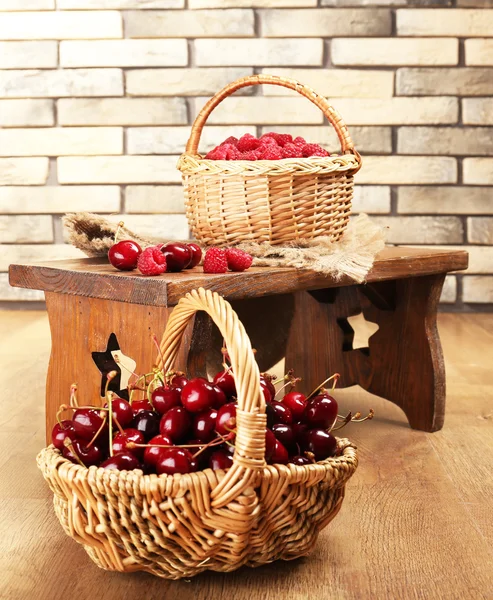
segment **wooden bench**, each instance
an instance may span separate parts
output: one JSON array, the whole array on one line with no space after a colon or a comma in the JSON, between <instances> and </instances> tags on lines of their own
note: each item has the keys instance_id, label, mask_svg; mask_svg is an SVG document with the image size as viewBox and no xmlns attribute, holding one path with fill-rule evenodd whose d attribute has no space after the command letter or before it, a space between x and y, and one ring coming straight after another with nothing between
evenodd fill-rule
<instances>
[{"instance_id":1,"label":"wooden bench","mask_svg":"<svg viewBox=\"0 0 493 600\"><path fill-rule=\"evenodd\" d=\"M293 367L303 378L304 389L309 391L335 371L341 374L340 385L344 387L358 384L368 391L392 401L403 409L412 427L431 432L441 428L444 420L445 396L445 376L443 358L436 323L437 306L446 273L467 268L467 252L396 247L387 247L378 257L364 285L356 285L349 279L335 281L310 271L281 268L251 268L246 273L206 274L199 268L152 278L133 272L118 272L104 259L65 260L26 265L15 264L10 266L10 283L14 286L45 291L52 338L52 349L47 380L46 403L47 435L51 431L58 405L68 400L70 384L77 381L80 399L86 404L100 403L101 375L91 353L105 351L110 334L115 333L123 353L135 359L139 374L149 370L157 354L151 340L151 333L161 336L170 312L182 296L192 289L202 287L215 290L230 301L238 312L258 352L257 357L262 372L285 356L287 369ZM198 315L188 333L180 355L180 367L194 374L202 374L218 366L220 342L206 315ZM347 319L360 313L380 327L371 337L367 348L353 349L353 331Z\"/></svg>"}]
</instances>

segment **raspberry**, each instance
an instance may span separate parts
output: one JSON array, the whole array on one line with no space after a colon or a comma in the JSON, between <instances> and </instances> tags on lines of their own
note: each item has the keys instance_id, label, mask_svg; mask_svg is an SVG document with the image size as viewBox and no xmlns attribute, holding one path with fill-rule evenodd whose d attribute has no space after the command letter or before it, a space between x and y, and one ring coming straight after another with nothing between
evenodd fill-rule
<instances>
[{"instance_id":1,"label":"raspberry","mask_svg":"<svg viewBox=\"0 0 493 600\"><path fill-rule=\"evenodd\" d=\"M283 153L281 148L277 146L269 146L263 150L263 152L260 158L260 160L278 160L283 158Z\"/></svg>"},{"instance_id":2,"label":"raspberry","mask_svg":"<svg viewBox=\"0 0 493 600\"><path fill-rule=\"evenodd\" d=\"M217 248L213 247L215 248L210 248L206 251L203 265L203 269L205 273L212 273L216 274L221 273L226 273L228 269L228 264L226 250L221 248Z\"/></svg>"},{"instance_id":3,"label":"raspberry","mask_svg":"<svg viewBox=\"0 0 493 600\"><path fill-rule=\"evenodd\" d=\"M242 136L238 142L237 147L240 152L245 152L252 151L258 148L260 141L252 135L247 133Z\"/></svg>"},{"instance_id":4,"label":"raspberry","mask_svg":"<svg viewBox=\"0 0 493 600\"><path fill-rule=\"evenodd\" d=\"M247 151L246 152L242 152L240 156L240 160L247 160L256 161L258 156L256 151Z\"/></svg>"},{"instance_id":5,"label":"raspberry","mask_svg":"<svg viewBox=\"0 0 493 600\"><path fill-rule=\"evenodd\" d=\"M220 146L224 146L226 144L230 144L234 146L237 146L239 139L234 136L230 136L220 144Z\"/></svg>"},{"instance_id":6,"label":"raspberry","mask_svg":"<svg viewBox=\"0 0 493 600\"><path fill-rule=\"evenodd\" d=\"M278 146L277 141L271 136L267 134L265 134L260 138L259 143L259 148L260 148L268 146Z\"/></svg>"},{"instance_id":7,"label":"raspberry","mask_svg":"<svg viewBox=\"0 0 493 600\"><path fill-rule=\"evenodd\" d=\"M150 276L159 275L166 272L167 267L166 262L166 258L161 251L161 246L153 246L145 249L139 257L137 265L139 270L142 274Z\"/></svg>"},{"instance_id":8,"label":"raspberry","mask_svg":"<svg viewBox=\"0 0 493 600\"><path fill-rule=\"evenodd\" d=\"M224 150L220 147L217 147L212 150L206 154L205 158L207 159L214 160L225 160L226 158L226 150Z\"/></svg>"},{"instance_id":9,"label":"raspberry","mask_svg":"<svg viewBox=\"0 0 493 600\"><path fill-rule=\"evenodd\" d=\"M293 142L295 145L303 147L304 146L308 143L306 141L303 137L299 136L295 138Z\"/></svg>"},{"instance_id":10,"label":"raspberry","mask_svg":"<svg viewBox=\"0 0 493 600\"><path fill-rule=\"evenodd\" d=\"M227 263L230 270L235 271L243 271L247 269L251 266L253 259L251 255L237 248L230 248L226 250L227 258Z\"/></svg>"},{"instance_id":11,"label":"raspberry","mask_svg":"<svg viewBox=\"0 0 493 600\"><path fill-rule=\"evenodd\" d=\"M318 144L306 144L302 149L302 153L304 157L317 156L322 156L324 157L329 156L329 153Z\"/></svg>"},{"instance_id":12,"label":"raspberry","mask_svg":"<svg viewBox=\"0 0 493 600\"><path fill-rule=\"evenodd\" d=\"M226 151L225 158L227 160L238 160L240 157L240 152L237 147L231 144L224 144L221 146L221 150Z\"/></svg>"},{"instance_id":13,"label":"raspberry","mask_svg":"<svg viewBox=\"0 0 493 600\"><path fill-rule=\"evenodd\" d=\"M291 135L289 134L281 134L273 132L269 132L269 133L264 134L261 139L265 137L274 139L278 145L282 147L287 143L292 143L293 139Z\"/></svg>"},{"instance_id":14,"label":"raspberry","mask_svg":"<svg viewBox=\"0 0 493 600\"><path fill-rule=\"evenodd\" d=\"M302 154L300 146L298 146L293 143L288 143L282 148L283 158L297 158L302 157Z\"/></svg>"}]
</instances>

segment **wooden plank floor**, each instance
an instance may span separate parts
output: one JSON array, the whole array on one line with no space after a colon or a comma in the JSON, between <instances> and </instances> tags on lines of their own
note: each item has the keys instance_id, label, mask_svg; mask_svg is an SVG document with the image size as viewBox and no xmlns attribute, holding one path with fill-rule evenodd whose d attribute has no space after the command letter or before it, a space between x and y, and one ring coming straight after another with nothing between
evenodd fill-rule
<instances>
[{"instance_id":1,"label":"wooden plank floor","mask_svg":"<svg viewBox=\"0 0 493 600\"><path fill-rule=\"evenodd\" d=\"M341 391L338 396L344 409L376 409L375 421L348 427L347 434L360 447L360 467L349 484L343 507L335 521L322 533L313 556L289 563L278 563L254 570L245 568L233 574L206 573L190 581L169 582L144 574L123 575L101 571L89 561L81 547L64 535L54 515L49 491L35 465L35 457L44 440L44 382L50 346L48 323L45 312L1 312L0 317L0 356L2 389L0 419L0 598L50 600L65 598L119 600L153 599L242 600L286 600L373 599L377 600L493 598L493 315L441 314L439 320L448 371L448 406L444 430L431 434L410 430L400 408L356 389Z\"/></svg>"}]
</instances>

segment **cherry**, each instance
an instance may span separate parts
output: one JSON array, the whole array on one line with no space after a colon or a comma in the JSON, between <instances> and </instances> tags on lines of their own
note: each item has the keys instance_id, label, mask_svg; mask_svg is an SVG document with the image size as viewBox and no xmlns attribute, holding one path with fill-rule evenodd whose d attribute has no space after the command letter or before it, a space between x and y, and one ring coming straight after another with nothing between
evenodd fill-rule
<instances>
[{"instance_id":1,"label":"cherry","mask_svg":"<svg viewBox=\"0 0 493 600\"><path fill-rule=\"evenodd\" d=\"M214 384L223 390L227 397L237 396L235 381L232 374L229 370L227 371L219 372L214 376L213 381Z\"/></svg>"},{"instance_id":2,"label":"cherry","mask_svg":"<svg viewBox=\"0 0 493 600\"><path fill-rule=\"evenodd\" d=\"M128 448L127 445L129 441L138 444L145 444L145 439L143 433L135 428L127 428L123 434L119 433L114 437L112 443L113 453L116 454L128 451L132 453L139 458L142 458L144 449L139 447L135 448Z\"/></svg>"},{"instance_id":3,"label":"cherry","mask_svg":"<svg viewBox=\"0 0 493 600\"><path fill-rule=\"evenodd\" d=\"M315 397L308 402L303 418L303 421L307 424L310 429L316 428L325 429L331 429L336 421L338 412L338 405L335 399L327 394L322 394Z\"/></svg>"},{"instance_id":4,"label":"cherry","mask_svg":"<svg viewBox=\"0 0 493 600\"><path fill-rule=\"evenodd\" d=\"M276 439L280 441L287 449L293 448L295 444L295 438L292 427L291 425L283 424L273 424L272 431Z\"/></svg>"},{"instance_id":5,"label":"cherry","mask_svg":"<svg viewBox=\"0 0 493 600\"><path fill-rule=\"evenodd\" d=\"M293 423L293 417L290 409L283 404L275 400L270 403L274 411L274 423L281 423L289 425Z\"/></svg>"},{"instance_id":6,"label":"cherry","mask_svg":"<svg viewBox=\"0 0 493 600\"><path fill-rule=\"evenodd\" d=\"M217 409L218 409L222 406L228 402L228 397L227 399L225 392L218 386L213 384L213 388L215 393L215 397L213 407Z\"/></svg>"},{"instance_id":7,"label":"cherry","mask_svg":"<svg viewBox=\"0 0 493 600\"><path fill-rule=\"evenodd\" d=\"M152 394L152 405L157 412L162 415L166 413L169 409L180 405L180 391L175 388L172 388L168 386L160 386L155 389Z\"/></svg>"},{"instance_id":8,"label":"cherry","mask_svg":"<svg viewBox=\"0 0 493 600\"><path fill-rule=\"evenodd\" d=\"M188 382L188 379L183 375L174 375L171 380L170 382L170 386L175 389L179 390L181 392L182 390Z\"/></svg>"},{"instance_id":9,"label":"cherry","mask_svg":"<svg viewBox=\"0 0 493 600\"><path fill-rule=\"evenodd\" d=\"M167 272L178 272L188 267L192 260L193 256L193 252L188 245L180 242L171 242L160 248L162 252L166 258Z\"/></svg>"},{"instance_id":10,"label":"cherry","mask_svg":"<svg viewBox=\"0 0 493 600\"><path fill-rule=\"evenodd\" d=\"M64 420L60 423L56 423L52 430L51 438L53 444L58 450L63 451L64 447L64 441L67 436L72 440L76 438L75 431L73 425L72 420Z\"/></svg>"},{"instance_id":11,"label":"cherry","mask_svg":"<svg viewBox=\"0 0 493 600\"><path fill-rule=\"evenodd\" d=\"M303 441L305 436L308 431L308 428L306 424L297 422L299 423L293 423L292 426L293 434L296 442L301 444Z\"/></svg>"},{"instance_id":12,"label":"cherry","mask_svg":"<svg viewBox=\"0 0 493 600\"><path fill-rule=\"evenodd\" d=\"M161 419L159 430L161 434L169 437L174 443L178 443L184 439L188 434L192 424L190 416L186 409L180 406L170 409Z\"/></svg>"},{"instance_id":13,"label":"cherry","mask_svg":"<svg viewBox=\"0 0 493 600\"><path fill-rule=\"evenodd\" d=\"M273 425L276 421L276 414L274 409L271 405L271 404L267 403L265 409L265 411L267 419L267 427L272 428Z\"/></svg>"},{"instance_id":14,"label":"cherry","mask_svg":"<svg viewBox=\"0 0 493 600\"><path fill-rule=\"evenodd\" d=\"M144 410L152 411L152 407L148 400L146 399L142 399L140 400L136 400L131 403L131 405L133 412L134 416L141 411Z\"/></svg>"},{"instance_id":15,"label":"cherry","mask_svg":"<svg viewBox=\"0 0 493 600\"><path fill-rule=\"evenodd\" d=\"M271 376L267 374L260 374L260 386L266 402L269 403L275 398L276 392L275 388L271 381Z\"/></svg>"},{"instance_id":16,"label":"cherry","mask_svg":"<svg viewBox=\"0 0 493 600\"><path fill-rule=\"evenodd\" d=\"M334 455L337 447L337 441L334 436L323 429L312 429L306 434L303 446L303 450L313 453L316 461L323 460Z\"/></svg>"},{"instance_id":17,"label":"cherry","mask_svg":"<svg viewBox=\"0 0 493 600\"><path fill-rule=\"evenodd\" d=\"M209 467L214 470L225 470L232 466L233 462L233 458L232 455L223 450L215 450L211 455L209 459Z\"/></svg>"},{"instance_id":18,"label":"cherry","mask_svg":"<svg viewBox=\"0 0 493 600\"><path fill-rule=\"evenodd\" d=\"M274 452L276 444L276 438L273 432L267 427L265 437L265 461L269 462Z\"/></svg>"},{"instance_id":19,"label":"cherry","mask_svg":"<svg viewBox=\"0 0 493 600\"><path fill-rule=\"evenodd\" d=\"M134 428L141 432L146 440L150 439L159 433L160 422L160 418L158 414L153 411L147 410L140 410L135 416L132 424Z\"/></svg>"},{"instance_id":20,"label":"cherry","mask_svg":"<svg viewBox=\"0 0 493 600\"><path fill-rule=\"evenodd\" d=\"M131 240L123 240L111 246L108 252L108 258L110 263L116 268L123 271L128 271L136 269L138 259L142 251L141 247L135 242Z\"/></svg>"},{"instance_id":21,"label":"cherry","mask_svg":"<svg viewBox=\"0 0 493 600\"><path fill-rule=\"evenodd\" d=\"M141 467L139 461L135 455L129 451L125 451L110 457L100 464L100 468L109 469L126 470L128 471L136 469Z\"/></svg>"},{"instance_id":22,"label":"cherry","mask_svg":"<svg viewBox=\"0 0 493 600\"><path fill-rule=\"evenodd\" d=\"M131 423L133 419L134 415L133 407L130 403L123 399L118 397L114 397L112 401L112 410L113 416L118 422L122 428L128 427ZM105 408L107 408L109 404L105 403Z\"/></svg>"},{"instance_id":23,"label":"cherry","mask_svg":"<svg viewBox=\"0 0 493 600\"><path fill-rule=\"evenodd\" d=\"M78 457L83 464L87 467L94 465L98 465L103 460L104 456L102 449L95 443L88 447L84 441L76 439L71 440L71 446L65 446L62 455L66 458L77 464L79 463Z\"/></svg>"},{"instance_id":24,"label":"cherry","mask_svg":"<svg viewBox=\"0 0 493 600\"><path fill-rule=\"evenodd\" d=\"M170 474L168 475L179 473L183 474L193 472L197 470L197 462L189 451L181 448L172 447L170 448L166 448L160 456L156 463L156 470L158 474Z\"/></svg>"},{"instance_id":25,"label":"cherry","mask_svg":"<svg viewBox=\"0 0 493 600\"><path fill-rule=\"evenodd\" d=\"M203 450L201 450L205 447L205 443L198 439L189 439L186 444L190 446L189 451L194 455L199 452L198 456L194 456L200 470L207 468L209 465L209 460L211 453L217 449L221 449L224 447L222 445L217 447L208 447Z\"/></svg>"},{"instance_id":26,"label":"cherry","mask_svg":"<svg viewBox=\"0 0 493 600\"><path fill-rule=\"evenodd\" d=\"M91 440L103 424L103 419L100 415L100 411L93 409L82 408L75 411L72 418L73 427L77 438L83 439L88 441Z\"/></svg>"},{"instance_id":27,"label":"cherry","mask_svg":"<svg viewBox=\"0 0 493 600\"><path fill-rule=\"evenodd\" d=\"M230 432L236 428L236 403L231 402L222 406L219 410L217 414L216 421L216 431L221 435L227 436Z\"/></svg>"},{"instance_id":28,"label":"cherry","mask_svg":"<svg viewBox=\"0 0 493 600\"><path fill-rule=\"evenodd\" d=\"M289 408L295 420L301 419L305 410L307 404L307 400L305 395L300 392L296 391L292 391L285 395L282 401L282 404Z\"/></svg>"},{"instance_id":29,"label":"cherry","mask_svg":"<svg viewBox=\"0 0 493 600\"><path fill-rule=\"evenodd\" d=\"M199 264L202 257L202 251L200 247L195 243L188 243L188 246L192 253L192 258L190 264L186 267L187 269L192 268L198 265Z\"/></svg>"},{"instance_id":30,"label":"cherry","mask_svg":"<svg viewBox=\"0 0 493 600\"><path fill-rule=\"evenodd\" d=\"M274 447L274 451L269 462L272 464L286 464L289 459L289 455L287 450L284 446L280 441L276 439L275 445Z\"/></svg>"},{"instance_id":31,"label":"cherry","mask_svg":"<svg viewBox=\"0 0 493 600\"><path fill-rule=\"evenodd\" d=\"M209 409L196 415L193 424L193 431L196 438L202 442L210 442L216 435L215 427L216 425L217 411L213 409Z\"/></svg>"},{"instance_id":32,"label":"cherry","mask_svg":"<svg viewBox=\"0 0 493 600\"><path fill-rule=\"evenodd\" d=\"M162 452L165 448L158 447L157 445L161 446L165 445L172 446L172 440L167 436L163 435L159 435L155 436L148 442L149 444L145 449L143 458L144 464L148 465L155 466L157 461L161 456ZM157 446L152 446L153 443Z\"/></svg>"},{"instance_id":33,"label":"cherry","mask_svg":"<svg viewBox=\"0 0 493 600\"><path fill-rule=\"evenodd\" d=\"M190 412L194 413L201 412L214 406L217 398L217 394L212 384L200 376L189 381L181 391L181 401L184 407Z\"/></svg>"},{"instance_id":34,"label":"cherry","mask_svg":"<svg viewBox=\"0 0 493 600\"><path fill-rule=\"evenodd\" d=\"M311 461L307 458L303 456L298 455L291 458L290 458L289 462L299 466L303 466L308 464L312 464Z\"/></svg>"}]
</instances>

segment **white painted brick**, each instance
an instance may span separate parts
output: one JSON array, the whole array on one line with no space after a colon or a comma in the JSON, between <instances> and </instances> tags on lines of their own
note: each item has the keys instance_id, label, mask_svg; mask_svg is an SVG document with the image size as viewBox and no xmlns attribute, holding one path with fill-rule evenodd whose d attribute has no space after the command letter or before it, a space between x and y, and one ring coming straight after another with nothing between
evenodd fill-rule
<instances>
[{"instance_id":1,"label":"white painted brick","mask_svg":"<svg viewBox=\"0 0 493 600\"><path fill-rule=\"evenodd\" d=\"M45 183L48 177L49 169L49 159L44 157L27 158L0 158L0 185L41 185Z\"/></svg>"},{"instance_id":2,"label":"white painted brick","mask_svg":"<svg viewBox=\"0 0 493 600\"><path fill-rule=\"evenodd\" d=\"M124 215L113 215L108 218L116 222L123 220L126 227L140 235L144 236L148 236L162 241L178 239L184 240L189 239L189 227L185 214L137 215L136 214L130 215L126 214Z\"/></svg>"},{"instance_id":3,"label":"white painted brick","mask_svg":"<svg viewBox=\"0 0 493 600\"><path fill-rule=\"evenodd\" d=\"M61 41L60 46L60 64L64 67L92 67L107 66L112 67L159 66L183 66L187 64L188 58L187 40L131 40L69 41Z\"/></svg>"},{"instance_id":4,"label":"white painted brick","mask_svg":"<svg viewBox=\"0 0 493 600\"><path fill-rule=\"evenodd\" d=\"M54 102L51 100L19 100L0 100L0 127L46 126L54 125Z\"/></svg>"},{"instance_id":5,"label":"white painted brick","mask_svg":"<svg viewBox=\"0 0 493 600\"><path fill-rule=\"evenodd\" d=\"M261 96L249 97L239 97L233 96L228 98L215 109L208 118L208 124L267 124L274 125L287 123L314 124L319 124L323 122L323 113L316 107L303 98L290 98L280 97L275 99ZM197 98L194 103L195 109L195 115L204 105L208 98Z\"/></svg>"},{"instance_id":6,"label":"white painted brick","mask_svg":"<svg viewBox=\"0 0 493 600\"><path fill-rule=\"evenodd\" d=\"M0 69L15 69L26 68L30 69L37 68L56 68L57 64L57 43L53 41L8 41L6 42L0 42Z\"/></svg>"},{"instance_id":7,"label":"white painted brick","mask_svg":"<svg viewBox=\"0 0 493 600\"><path fill-rule=\"evenodd\" d=\"M478 244L482 244L493 245L493 217L470 217L467 219L468 237L468 242ZM492 266L492 272L493 270L493 263Z\"/></svg>"},{"instance_id":8,"label":"white painted brick","mask_svg":"<svg viewBox=\"0 0 493 600\"><path fill-rule=\"evenodd\" d=\"M493 276L465 276L463 279L463 301L467 303L476 303L481 304L493 302Z\"/></svg>"},{"instance_id":9,"label":"white painted brick","mask_svg":"<svg viewBox=\"0 0 493 600\"><path fill-rule=\"evenodd\" d=\"M86 155L109 154L123 154L123 128L109 128L101 127L99 128L66 128L18 129L0 130L0 156L37 156Z\"/></svg>"},{"instance_id":10,"label":"white painted brick","mask_svg":"<svg viewBox=\"0 0 493 600\"><path fill-rule=\"evenodd\" d=\"M397 34L404 36L447 36L470 37L479 37L491 35L493 28L493 10L481 9L480 10L447 8L443 9L434 9L431 14L430 10L412 8L410 9L400 9L396 11L396 20Z\"/></svg>"},{"instance_id":11,"label":"white painted brick","mask_svg":"<svg viewBox=\"0 0 493 600\"><path fill-rule=\"evenodd\" d=\"M184 0L57 0L57 5L59 9L70 10L89 9L93 10L112 9L138 9L142 10L151 9L162 9L167 8L176 9L183 8L185 3Z\"/></svg>"},{"instance_id":12,"label":"white painted brick","mask_svg":"<svg viewBox=\"0 0 493 600\"><path fill-rule=\"evenodd\" d=\"M6 186L0 187L0 214L16 214L29 213L41 214L45 213L52 214L62 214L66 212L74 212L85 211L101 213L112 213L120 211L120 188L116 186L53 186L30 187L26 186Z\"/></svg>"},{"instance_id":13,"label":"white painted brick","mask_svg":"<svg viewBox=\"0 0 493 600\"><path fill-rule=\"evenodd\" d=\"M469 264L467 270L461 272L469 274L487 274L492 273L493 259L493 246L483 246L469 245L463 244L465 245L425 246L423 248L441 249L453 251L467 251L469 256Z\"/></svg>"},{"instance_id":14,"label":"white painted brick","mask_svg":"<svg viewBox=\"0 0 493 600\"><path fill-rule=\"evenodd\" d=\"M63 125L140 125L183 124L187 122L186 106L184 100L179 98L106 98L101 100L85 99L71 99L59 100L57 104L59 123Z\"/></svg>"},{"instance_id":15,"label":"white painted brick","mask_svg":"<svg viewBox=\"0 0 493 600\"><path fill-rule=\"evenodd\" d=\"M459 51L459 45L458 40L445 38L437 39L425 38L421 39L407 38L341 38L332 40L331 47L331 60L334 65L344 65L353 66L364 65L368 66L383 65L399 66L408 65L458 65Z\"/></svg>"},{"instance_id":16,"label":"white painted brick","mask_svg":"<svg viewBox=\"0 0 493 600\"><path fill-rule=\"evenodd\" d=\"M53 242L53 226L51 216L37 215L6 216L0 215L0 243L49 243Z\"/></svg>"},{"instance_id":17,"label":"white painted brick","mask_svg":"<svg viewBox=\"0 0 493 600\"><path fill-rule=\"evenodd\" d=\"M493 194L491 188L453 185L455 186L407 186L398 188L398 212L412 214L493 214Z\"/></svg>"},{"instance_id":18,"label":"white painted brick","mask_svg":"<svg viewBox=\"0 0 493 600\"><path fill-rule=\"evenodd\" d=\"M367 213L371 214L386 213L390 213L391 203L390 187L386 186L362 186L356 185L354 189L354 196L352 206L353 213Z\"/></svg>"},{"instance_id":19,"label":"white painted brick","mask_svg":"<svg viewBox=\"0 0 493 600\"><path fill-rule=\"evenodd\" d=\"M321 8L323 9L259 10L262 35L266 37L318 37L365 36L383 36L391 34L391 20L390 11L385 9L339 9Z\"/></svg>"},{"instance_id":20,"label":"white painted brick","mask_svg":"<svg viewBox=\"0 0 493 600\"><path fill-rule=\"evenodd\" d=\"M466 158L463 162L463 181L467 184L493 185L493 158Z\"/></svg>"},{"instance_id":21,"label":"white painted brick","mask_svg":"<svg viewBox=\"0 0 493 600\"><path fill-rule=\"evenodd\" d=\"M252 10L237 9L229 10L210 10L193 12L187 11L129 11L125 16L125 33L128 38L151 38L156 37L163 38L186 37L190 38L209 37L219 37L254 36L254 15Z\"/></svg>"},{"instance_id":22,"label":"white painted brick","mask_svg":"<svg viewBox=\"0 0 493 600\"><path fill-rule=\"evenodd\" d=\"M43 291L20 288L15 288L10 286L8 278L8 274L0 274L0 301L44 301L44 293Z\"/></svg>"},{"instance_id":23,"label":"white painted brick","mask_svg":"<svg viewBox=\"0 0 493 600\"><path fill-rule=\"evenodd\" d=\"M181 185L155 186L139 185L141 186L127 186L125 192L125 209L127 213L149 213L184 214L185 211L183 187Z\"/></svg>"},{"instance_id":24,"label":"white painted brick","mask_svg":"<svg viewBox=\"0 0 493 600\"><path fill-rule=\"evenodd\" d=\"M402 68L397 70L396 87L397 94L404 95L424 95L437 96L444 95L477 96L493 94L493 69L489 68Z\"/></svg>"},{"instance_id":25,"label":"white painted brick","mask_svg":"<svg viewBox=\"0 0 493 600\"><path fill-rule=\"evenodd\" d=\"M367 153L390 153L392 150L391 131L391 127L364 127L352 126L350 129L350 134L355 146L360 152ZM330 125L316 126L288 126L282 126L282 132L290 134L294 137L300 136L305 138L307 141L320 144L324 147L335 152L340 151L340 143L334 130ZM261 129L262 133L266 133L275 129L275 126L263 126Z\"/></svg>"},{"instance_id":26,"label":"white painted brick","mask_svg":"<svg viewBox=\"0 0 493 600\"><path fill-rule=\"evenodd\" d=\"M123 78L121 69L64 69L62 70L24 70L0 71L0 96L21 98L28 97L57 97L90 96L123 96Z\"/></svg>"},{"instance_id":27,"label":"white painted brick","mask_svg":"<svg viewBox=\"0 0 493 600\"><path fill-rule=\"evenodd\" d=\"M53 10L55 7L55 0L0 0L0 11L20 11L43 10Z\"/></svg>"},{"instance_id":28,"label":"white painted brick","mask_svg":"<svg viewBox=\"0 0 493 600\"><path fill-rule=\"evenodd\" d=\"M132 96L189 96L212 95L234 80L253 74L253 68L194 68L180 69L169 68L165 69L141 69L126 71L126 94ZM252 88L243 88L239 93L248 94L252 93Z\"/></svg>"},{"instance_id":29,"label":"white painted brick","mask_svg":"<svg viewBox=\"0 0 493 600\"><path fill-rule=\"evenodd\" d=\"M276 75L295 79L312 88L321 95L334 97L371 98L389 98L393 96L394 75L392 71L375 70L337 69L310 69L276 68ZM291 95L295 93L291 90L280 86L266 84L263 88L263 95Z\"/></svg>"},{"instance_id":30,"label":"white painted brick","mask_svg":"<svg viewBox=\"0 0 493 600\"><path fill-rule=\"evenodd\" d=\"M463 116L463 120L465 124L484 125L493 125L493 98L471 98L462 100Z\"/></svg>"},{"instance_id":31,"label":"white painted brick","mask_svg":"<svg viewBox=\"0 0 493 600\"><path fill-rule=\"evenodd\" d=\"M401 154L434 154L463 156L472 155L493 155L493 128L479 127L399 127L398 132L398 142L397 151Z\"/></svg>"},{"instance_id":32,"label":"white painted brick","mask_svg":"<svg viewBox=\"0 0 493 600\"><path fill-rule=\"evenodd\" d=\"M86 255L80 250L69 244L33 244L29 245L19 244L2 244L0 247L0 272L7 272L10 264L26 264L46 261L77 258L84 258Z\"/></svg>"},{"instance_id":33,"label":"white painted brick","mask_svg":"<svg viewBox=\"0 0 493 600\"><path fill-rule=\"evenodd\" d=\"M456 217L438 217L418 216L414 217L392 216L375 216L371 218L381 225L388 228L386 237L387 243L396 244L446 244L461 243L463 234L462 221Z\"/></svg>"},{"instance_id":34,"label":"white painted brick","mask_svg":"<svg viewBox=\"0 0 493 600\"><path fill-rule=\"evenodd\" d=\"M469 39L465 41L465 61L467 65L478 66L493 66L493 39Z\"/></svg>"},{"instance_id":35,"label":"white painted brick","mask_svg":"<svg viewBox=\"0 0 493 600\"><path fill-rule=\"evenodd\" d=\"M284 39L280 40L255 38L257 39L202 39L194 41L197 66L269 66L304 65L308 66L321 65L323 58L323 41L319 39Z\"/></svg>"},{"instance_id":36,"label":"white painted brick","mask_svg":"<svg viewBox=\"0 0 493 600\"><path fill-rule=\"evenodd\" d=\"M186 144L190 136L191 130L189 125L182 127L155 127L129 128L127 132L127 140L128 154L175 154L184 152ZM234 136L239 137L245 133L256 134L256 129L252 126L248 127L244 126L205 126L201 137L200 150L206 152L214 147L218 145L230 136Z\"/></svg>"},{"instance_id":37,"label":"white painted brick","mask_svg":"<svg viewBox=\"0 0 493 600\"><path fill-rule=\"evenodd\" d=\"M58 159L58 178L60 183L177 183L181 181L181 176L176 167L178 156L99 156L97 157L62 157Z\"/></svg>"},{"instance_id":38,"label":"white painted brick","mask_svg":"<svg viewBox=\"0 0 493 600\"><path fill-rule=\"evenodd\" d=\"M0 39L9 40L66 39L80 39L121 38L123 34L122 29L121 15L116 11L76 12L51 11L53 12L39 12L5 13L0 20Z\"/></svg>"},{"instance_id":39,"label":"white painted brick","mask_svg":"<svg viewBox=\"0 0 493 600\"><path fill-rule=\"evenodd\" d=\"M188 5L189 9L222 8L238 8L242 7L249 8L265 8L286 7L290 8L297 7L317 7L317 0L189 0Z\"/></svg>"},{"instance_id":40,"label":"white painted brick","mask_svg":"<svg viewBox=\"0 0 493 600\"><path fill-rule=\"evenodd\" d=\"M365 6L410 6L414 5L435 7L436 6L451 6L454 0L321 0L321 5L324 6L339 6L337 7L350 6L358 7Z\"/></svg>"},{"instance_id":41,"label":"white painted brick","mask_svg":"<svg viewBox=\"0 0 493 600\"><path fill-rule=\"evenodd\" d=\"M357 184L415 184L420 183L424 184L455 183L457 179L457 166L455 158L445 157L390 156L365 156L363 162L363 166L355 177Z\"/></svg>"},{"instance_id":42,"label":"white painted brick","mask_svg":"<svg viewBox=\"0 0 493 600\"><path fill-rule=\"evenodd\" d=\"M440 303L444 304L448 304L455 303L457 299L457 277L449 275L445 278L440 299Z\"/></svg>"}]
</instances>

